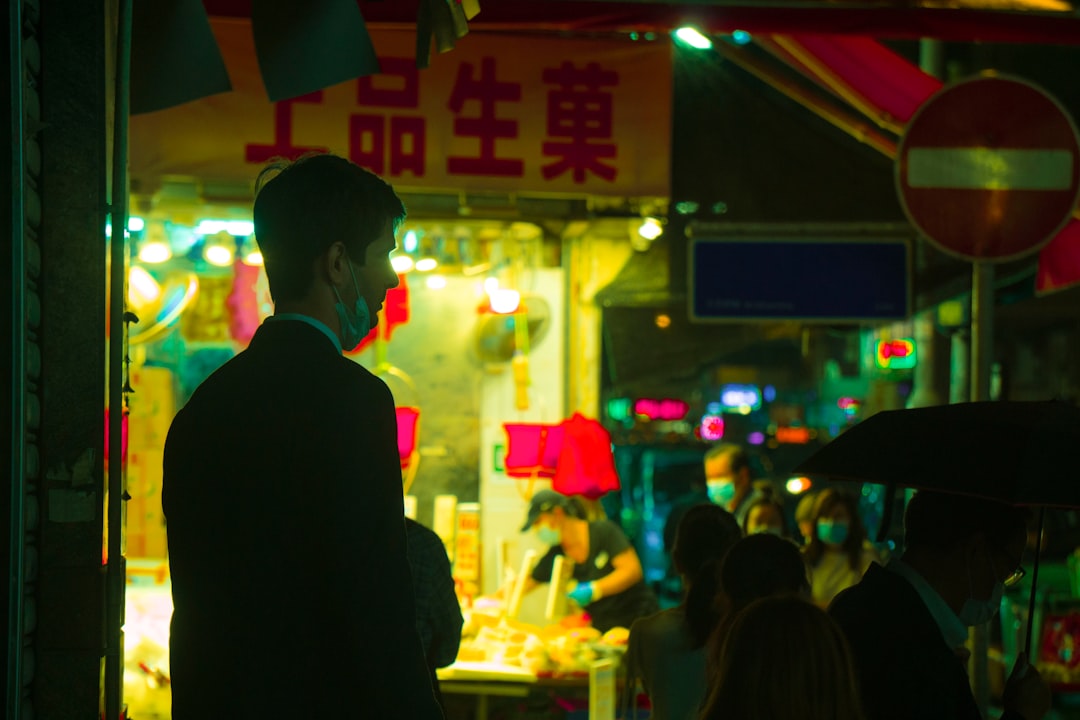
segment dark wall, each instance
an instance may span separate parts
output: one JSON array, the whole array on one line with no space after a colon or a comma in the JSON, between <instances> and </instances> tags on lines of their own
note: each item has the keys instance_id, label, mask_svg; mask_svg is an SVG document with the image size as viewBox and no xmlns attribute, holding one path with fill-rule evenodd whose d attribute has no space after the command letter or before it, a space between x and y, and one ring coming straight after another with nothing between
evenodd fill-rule
<instances>
[{"instance_id":1,"label":"dark wall","mask_svg":"<svg viewBox=\"0 0 1080 720\"><path fill-rule=\"evenodd\" d=\"M712 51L700 51L677 47L674 54L674 81L672 163L672 201L691 200L702 205L697 217L734 222L901 222L905 220L896 198L891 160L859 142ZM723 203L727 211L718 216L709 211L716 202Z\"/></svg>"},{"instance_id":2,"label":"dark wall","mask_svg":"<svg viewBox=\"0 0 1080 720\"><path fill-rule=\"evenodd\" d=\"M6 529L15 527L15 519L12 515L12 493L8 489L17 483L17 463L10 462L5 469L5 491L0 492L0 517L5 519L4 531L0 531L0 570L7 579L0 597L0 616L5 624L6 633L12 598L23 591L18 580L12 580L11 553L13 534ZM0 185L0 228L0 233L11 233L12 248L21 241L13 235L12 196L13 144L0 148L0 166L4 173ZM0 442L4 443L3 457L13 460L21 450L16 444L16 439L12 433L12 425L13 389L18 382L14 372L0 384ZM4 347L11 348L13 339L13 289L6 288L0 295L0 336L5 339ZM12 29L10 14L6 14L0 39L0 52L4 58L10 57ZM14 253L6 252L0 256L0 271L6 279L13 276ZM4 137L14 137L11 112L0 117L0 133ZM0 90L7 99L13 97L9 73L0 73ZM0 673L0 700L8 701L8 672ZM9 643L6 652L5 668L11 667L13 649Z\"/></svg>"},{"instance_id":3,"label":"dark wall","mask_svg":"<svg viewBox=\"0 0 1080 720\"><path fill-rule=\"evenodd\" d=\"M105 271L104 220L106 209L106 14L107 0L41 4L41 135L42 253L40 286L42 363L40 429L43 474L39 580L37 590L36 675L34 681L34 705L38 718L97 716L104 637L102 542L104 402L105 394Z\"/></svg>"},{"instance_id":4,"label":"dark wall","mask_svg":"<svg viewBox=\"0 0 1080 720\"><path fill-rule=\"evenodd\" d=\"M950 47L949 55L955 64L970 72L987 69L1018 76L1036 83L1053 96L1069 111L1075 122L1080 116L1080 84L1076 81L1080 70L1080 46L1038 45L966 44Z\"/></svg>"}]
</instances>

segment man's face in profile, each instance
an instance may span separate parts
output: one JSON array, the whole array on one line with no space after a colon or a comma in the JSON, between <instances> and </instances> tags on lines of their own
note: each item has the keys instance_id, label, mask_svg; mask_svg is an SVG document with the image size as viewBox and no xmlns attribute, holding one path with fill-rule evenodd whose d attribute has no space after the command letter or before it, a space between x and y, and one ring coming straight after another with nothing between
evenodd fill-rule
<instances>
[{"instance_id":1,"label":"man's face in profile","mask_svg":"<svg viewBox=\"0 0 1080 720\"><path fill-rule=\"evenodd\" d=\"M388 221L381 234L366 248L365 255L362 259L363 264L359 265L360 257L354 266L361 295L367 304L370 312L372 327L377 323L378 312L382 307L388 290L397 287L399 283L398 276L391 263L390 256L396 248L396 241L393 231L392 224Z\"/></svg>"}]
</instances>

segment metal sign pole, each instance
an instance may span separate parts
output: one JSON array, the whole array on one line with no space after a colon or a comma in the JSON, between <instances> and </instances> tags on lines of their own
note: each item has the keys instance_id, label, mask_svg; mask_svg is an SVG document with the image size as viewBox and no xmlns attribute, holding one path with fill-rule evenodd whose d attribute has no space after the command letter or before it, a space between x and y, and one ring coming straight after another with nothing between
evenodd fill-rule
<instances>
[{"instance_id":1,"label":"metal sign pole","mask_svg":"<svg viewBox=\"0 0 1080 720\"><path fill-rule=\"evenodd\" d=\"M990 375L993 347L994 297L994 264L976 259L973 263L971 308L970 370L971 386L970 395L972 401L990 400ZM973 693L982 716L986 717L989 704L988 650L989 638L989 626L985 624L971 628L971 673Z\"/></svg>"},{"instance_id":2,"label":"metal sign pole","mask_svg":"<svg viewBox=\"0 0 1080 720\"><path fill-rule=\"evenodd\" d=\"M978 260L973 262L971 312L971 338L970 342L971 382L971 401L990 400L990 371L992 360L994 309L993 287L994 281L994 265L990 262Z\"/></svg>"}]
</instances>

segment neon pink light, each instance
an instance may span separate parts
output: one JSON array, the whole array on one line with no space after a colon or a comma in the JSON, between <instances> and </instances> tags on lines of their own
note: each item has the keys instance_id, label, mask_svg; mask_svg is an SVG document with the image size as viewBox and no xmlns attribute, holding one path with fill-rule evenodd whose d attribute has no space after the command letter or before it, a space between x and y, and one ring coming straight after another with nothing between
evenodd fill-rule
<instances>
[{"instance_id":1,"label":"neon pink light","mask_svg":"<svg viewBox=\"0 0 1080 720\"><path fill-rule=\"evenodd\" d=\"M634 401L634 414L653 420L675 421L684 418L689 410L689 404L683 401L669 398L660 400L641 398Z\"/></svg>"}]
</instances>

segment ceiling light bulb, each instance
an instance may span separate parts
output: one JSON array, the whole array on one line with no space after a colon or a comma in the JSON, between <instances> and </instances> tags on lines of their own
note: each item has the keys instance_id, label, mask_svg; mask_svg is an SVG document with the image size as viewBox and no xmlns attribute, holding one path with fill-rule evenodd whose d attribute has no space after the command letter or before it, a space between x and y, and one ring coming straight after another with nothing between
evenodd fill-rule
<instances>
[{"instance_id":1,"label":"ceiling light bulb","mask_svg":"<svg viewBox=\"0 0 1080 720\"><path fill-rule=\"evenodd\" d=\"M441 275L431 275L426 279L426 284L429 289L438 290L445 288L447 283L446 278Z\"/></svg>"},{"instance_id":2,"label":"ceiling light bulb","mask_svg":"<svg viewBox=\"0 0 1080 720\"><path fill-rule=\"evenodd\" d=\"M431 258L423 258L415 262L415 266L418 271L423 272L427 272L435 269L438 265L437 259Z\"/></svg>"},{"instance_id":3,"label":"ceiling light bulb","mask_svg":"<svg viewBox=\"0 0 1080 720\"><path fill-rule=\"evenodd\" d=\"M139 217L133 216L128 218L128 222L127 226L129 231L134 232L138 232L143 230L145 226L144 220Z\"/></svg>"},{"instance_id":4,"label":"ceiling light bulb","mask_svg":"<svg viewBox=\"0 0 1080 720\"><path fill-rule=\"evenodd\" d=\"M638 234L642 237L650 241L654 240L660 236L663 232L662 224L655 218L649 217L644 219L641 225L638 229Z\"/></svg>"},{"instance_id":5,"label":"ceiling light bulb","mask_svg":"<svg viewBox=\"0 0 1080 720\"><path fill-rule=\"evenodd\" d=\"M168 260L172 257L172 253L168 244L160 241L152 241L142 245L139 250L138 257L141 262L152 264L162 263Z\"/></svg>"},{"instance_id":6,"label":"ceiling light bulb","mask_svg":"<svg viewBox=\"0 0 1080 720\"><path fill-rule=\"evenodd\" d=\"M225 230L228 222L221 220L214 220L206 219L199 222L195 228L194 233L201 235L214 235Z\"/></svg>"},{"instance_id":7,"label":"ceiling light bulb","mask_svg":"<svg viewBox=\"0 0 1080 720\"><path fill-rule=\"evenodd\" d=\"M490 301L493 312L500 314L510 314L516 312L520 305L520 294L518 291L509 289L498 289L490 295Z\"/></svg>"},{"instance_id":8,"label":"ceiling light bulb","mask_svg":"<svg viewBox=\"0 0 1080 720\"><path fill-rule=\"evenodd\" d=\"M223 245L215 245L207 245L204 251L204 256L207 261L214 265L223 267L231 264L233 260L233 251Z\"/></svg>"},{"instance_id":9,"label":"ceiling light bulb","mask_svg":"<svg viewBox=\"0 0 1080 720\"><path fill-rule=\"evenodd\" d=\"M695 28L687 25L676 30L675 35L677 39L694 48L703 50L712 48L712 41Z\"/></svg>"},{"instance_id":10,"label":"ceiling light bulb","mask_svg":"<svg viewBox=\"0 0 1080 720\"><path fill-rule=\"evenodd\" d=\"M254 223L250 221L229 221L225 223L225 230L231 235L239 237L246 237L254 233Z\"/></svg>"},{"instance_id":11,"label":"ceiling light bulb","mask_svg":"<svg viewBox=\"0 0 1080 720\"><path fill-rule=\"evenodd\" d=\"M262 253L257 250L252 250L245 255L243 261L246 264L250 266L262 266L264 263L264 259Z\"/></svg>"}]
</instances>

